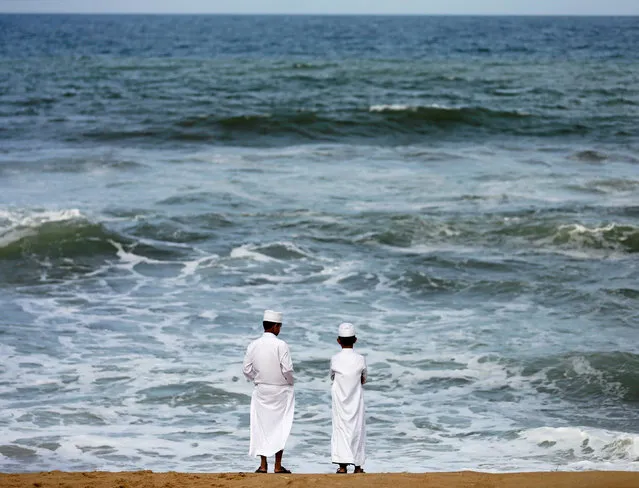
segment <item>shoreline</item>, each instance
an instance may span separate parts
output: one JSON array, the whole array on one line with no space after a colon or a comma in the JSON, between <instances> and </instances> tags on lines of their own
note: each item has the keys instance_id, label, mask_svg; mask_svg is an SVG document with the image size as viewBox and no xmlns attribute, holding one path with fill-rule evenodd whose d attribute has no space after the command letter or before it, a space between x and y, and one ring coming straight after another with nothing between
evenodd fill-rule
<instances>
[{"instance_id":1,"label":"shoreline","mask_svg":"<svg viewBox=\"0 0 639 488\"><path fill-rule=\"evenodd\" d=\"M79 488L220 488L343 488L379 488L391 486L395 488L410 488L426 486L430 488L633 488L639 487L639 471L573 471L490 473L472 471L419 473L373 473L340 475L336 474L260 474L240 472L234 473L209 473L155 472L146 470L130 472L70 472L56 471L12 474L0 472L0 487L5 488L45 488L50 487Z\"/></svg>"}]
</instances>

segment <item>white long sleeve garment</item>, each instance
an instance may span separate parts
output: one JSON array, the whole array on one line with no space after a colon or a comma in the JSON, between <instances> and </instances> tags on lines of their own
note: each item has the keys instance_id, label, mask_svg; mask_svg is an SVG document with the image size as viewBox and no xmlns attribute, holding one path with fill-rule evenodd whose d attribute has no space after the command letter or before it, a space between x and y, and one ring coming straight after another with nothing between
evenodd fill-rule
<instances>
[{"instance_id":1,"label":"white long sleeve garment","mask_svg":"<svg viewBox=\"0 0 639 488\"><path fill-rule=\"evenodd\" d=\"M350 464L362 466L365 460L365 446L366 440L364 398L362 385L367 379L367 368L365 358L350 348L344 348L331 358L330 374L333 381L331 389L332 399L332 430L331 447L333 463Z\"/></svg>"},{"instance_id":2,"label":"white long sleeve garment","mask_svg":"<svg viewBox=\"0 0 639 488\"><path fill-rule=\"evenodd\" d=\"M287 343L280 339L270 332L265 332L261 337L250 343L247 349L243 365L243 372L245 376L256 384L283 385L293 385L293 366L289 350Z\"/></svg>"},{"instance_id":3,"label":"white long sleeve garment","mask_svg":"<svg viewBox=\"0 0 639 488\"><path fill-rule=\"evenodd\" d=\"M293 366L288 345L271 333L265 332L260 338L250 343L247 349L243 364L243 374L256 384L252 395L250 411L250 439L249 456L271 456L283 449L291 431L294 413L295 400L293 384Z\"/></svg>"}]
</instances>

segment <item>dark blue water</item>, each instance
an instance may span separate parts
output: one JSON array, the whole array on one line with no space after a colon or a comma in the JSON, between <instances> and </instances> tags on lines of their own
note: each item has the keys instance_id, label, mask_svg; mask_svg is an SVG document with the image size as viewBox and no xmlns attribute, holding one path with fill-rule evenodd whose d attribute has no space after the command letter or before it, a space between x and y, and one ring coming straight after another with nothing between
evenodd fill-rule
<instances>
[{"instance_id":1,"label":"dark blue water","mask_svg":"<svg viewBox=\"0 0 639 488\"><path fill-rule=\"evenodd\" d=\"M247 341L259 334L262 309L284 311L283 337L289 342L296 368L298 408L287 455L296 472L333 472L329 461L330 397L327 371L339 322L354 322L371 371L366 391L369 471L637 469L639 457L639 133L639 18L632 17L426 17L0 15L0 358L0 470L17 472L50 469L222 471L253 469L247 454L249 386L241 377L241 360Z\"/></svg>"},{"instance_id":2,"label":"dark blue water","mask_svg":"<svg viewBox=\"0 0 639 488\"><path fill-rule=\"evenodd\" d=\"M637 110L637 50L639 30L637 18L404 17L208 16L29 16L11 15L2 17L0 48L5 74L1 113L6 122L2 137L10 142L36 139L61 140L68 143L155 144L209 143L240 145L283 145L313 142L405 144L445 139L528 137L583 139L632 144ZM395 104L406 108L393 110Z\"/></svg>"}]
</instances>

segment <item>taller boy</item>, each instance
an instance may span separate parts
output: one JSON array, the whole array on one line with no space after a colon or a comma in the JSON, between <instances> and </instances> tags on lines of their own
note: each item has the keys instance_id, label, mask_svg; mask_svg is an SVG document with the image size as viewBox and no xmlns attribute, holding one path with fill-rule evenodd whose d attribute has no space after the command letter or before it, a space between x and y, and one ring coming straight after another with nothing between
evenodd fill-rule
<instances>
[{"instance_id":1,"label":"taller boy","mask_svg":"<svg viewBox=\"0 0 639 488\"><path fill-rule=\"evenodd\" d=\"M293 366L288 346L284 341L278 339L282 324L282 313L266 310L263 317L264 334L248 345L243 364L243 374L255 384L250 406L250 440L249 455L261 457L260 467L255 472L266 473L268 469L267 457L275 455L274 473L290 473L281 463L285 444L291 431L294 413L295 400L293 384Z\"/></svg>"},{"instance_id":2,"label":"taller boy","mask_svg":"<svg viewBox=\"0 0 639 488\"><path fill-rule=\"evenodd\" d=\"M365 443L366 439L363 389L362 385L367 381L367 370L365 358L353 350L353 346L357 340L354 327L351 323L341 323L339 328L337 341L343 349L331 358L330 374L333 381L331 390L332 396L332 462L340 465L336 473L346 473L348 464L355 465L355 473L364 473L362 467L365 460Z\"/></svg>"}]
</instances>

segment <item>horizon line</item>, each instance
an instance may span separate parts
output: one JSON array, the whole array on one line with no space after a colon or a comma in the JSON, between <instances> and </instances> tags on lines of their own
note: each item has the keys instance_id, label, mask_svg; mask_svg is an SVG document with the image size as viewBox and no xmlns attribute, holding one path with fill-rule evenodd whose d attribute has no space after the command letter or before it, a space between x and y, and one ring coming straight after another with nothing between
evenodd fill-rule
<instances>
[{"instance_id":1,"label":"horizon line","mask_svg":"<svg viewBox=\"0 0 639 488\"><path fill-rule=\"evenodd\" d=\"M267 13L263 12L176 12L169 11L165 12L113 12L103 11L99 12L79 11L7 11L0 11L0 15L178 15L240 16L312 16L335 17L346 16L379 17L424 17L428 16L471 17L639 17L639 13L547 13L359 13L355 12L347 13L331 13L271 12Z\"/></svg>"}]
</instances>

